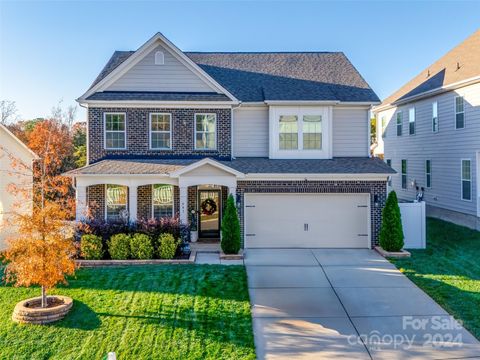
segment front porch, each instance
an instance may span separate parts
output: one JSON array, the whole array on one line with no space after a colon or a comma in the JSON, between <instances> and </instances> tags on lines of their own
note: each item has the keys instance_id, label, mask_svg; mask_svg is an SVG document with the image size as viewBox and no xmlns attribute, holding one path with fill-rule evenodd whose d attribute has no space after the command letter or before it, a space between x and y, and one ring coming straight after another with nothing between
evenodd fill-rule
<instances>
[{"instance_id":1,"label":"front porch","mask_svg":"<svg viewBox=\"0 0 480 360\"><path fill-rule=\"evenodd\" d=\"M200 239L218 240L220 236L221 221L224 205L229 194L236 195L237 176L242 174L209 159L204 159L166 174L111 174L76 175L76 217L77 221L90 219L109 222L122 221L136 222L140 220L159 219L165 217L178 217L181 223L190 225L192 229L197 230Z\"/></svg>"}]
</instances>

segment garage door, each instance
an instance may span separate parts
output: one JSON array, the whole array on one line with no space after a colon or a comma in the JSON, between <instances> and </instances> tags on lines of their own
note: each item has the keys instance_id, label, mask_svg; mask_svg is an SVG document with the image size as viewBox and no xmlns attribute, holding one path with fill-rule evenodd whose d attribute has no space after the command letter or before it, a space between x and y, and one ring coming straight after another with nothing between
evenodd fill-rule
<instances>
[{"instance_id":1,"label":"garage door","mask_svg":"<svg viewBox=\"0 0 480 360\"><path fill-rule=\"evenodd\" d=\"M370 204L370 194L245 194L245 247L250 248L370 248L369 224Z\"/></svg>"}]
</instances>

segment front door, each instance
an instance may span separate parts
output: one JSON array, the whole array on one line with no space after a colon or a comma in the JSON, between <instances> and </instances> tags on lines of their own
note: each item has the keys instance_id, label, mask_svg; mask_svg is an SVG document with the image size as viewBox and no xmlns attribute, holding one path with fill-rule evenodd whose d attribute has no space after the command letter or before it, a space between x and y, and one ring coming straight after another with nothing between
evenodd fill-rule
<instances>
[{"instance_id":1,"label":"front door","mask_svg":"<svg viewBox=\"0 0 480 360\"><path fill-rule=\"evenodd\" d=\"M221 207L220 200L220 190L198 190L198 200L200 217L199 226L199 238L220 238L220 211Z\"/></svg>"}]
</instances>

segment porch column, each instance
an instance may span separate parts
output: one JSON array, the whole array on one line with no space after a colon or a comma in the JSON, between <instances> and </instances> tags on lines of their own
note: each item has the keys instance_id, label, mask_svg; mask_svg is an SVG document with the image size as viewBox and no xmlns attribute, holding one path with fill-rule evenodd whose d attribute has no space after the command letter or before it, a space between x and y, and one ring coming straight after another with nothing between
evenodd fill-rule
<instances>
[{"instance_id":1,"label":"porch column","mask_svg":"<svg viewBox=\"0 0 480 360\"><path fill-rule=\"evenodd\" d=\"M87 214L86 215L87 207L87 187L85 186L78 186L77 184L76 191L76 220L79 221L85 218Z\"/></svg>"},{"instance_id":2,"label":"porch column","mask_svg":"<svg viewBox=\"0 0 480 360\"><path fill-rule=\"evenodd\" d=\"M180 210L179 208L180 222L183 224L188 224L188 207L187 209L188 203L188 187L182 187L184 186L180 187L179 188L179 192Z\"/></svg>"},{"instance_id":3,"label":"porch column","mask_svg":"<svg viewBox=\"0 0 480 360\"><path fill-rule=\"evenodd\" d=\"M132 185L130 186L129 187L129 220L133 222L137 220L137 210L138 202L137 198L138 190L138 186L136 185Z\"/></svg>"}]
</instances>

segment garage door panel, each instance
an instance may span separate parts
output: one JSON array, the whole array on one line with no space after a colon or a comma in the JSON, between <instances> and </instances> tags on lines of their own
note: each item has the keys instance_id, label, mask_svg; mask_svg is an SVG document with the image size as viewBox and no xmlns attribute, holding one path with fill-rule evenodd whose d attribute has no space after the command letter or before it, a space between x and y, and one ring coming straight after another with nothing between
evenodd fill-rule
<instances>
[{"instance_id":1,"label":"garage door panel","mask_svg":"<svg viewBox=\"0 0 480 360\"><path fill-rule=\"evenodd\" d=\"M369 247L369 194L245 194L245 233L246 247L305 247L326 247L364 248Z\"/></svg>"}]
</instances>

